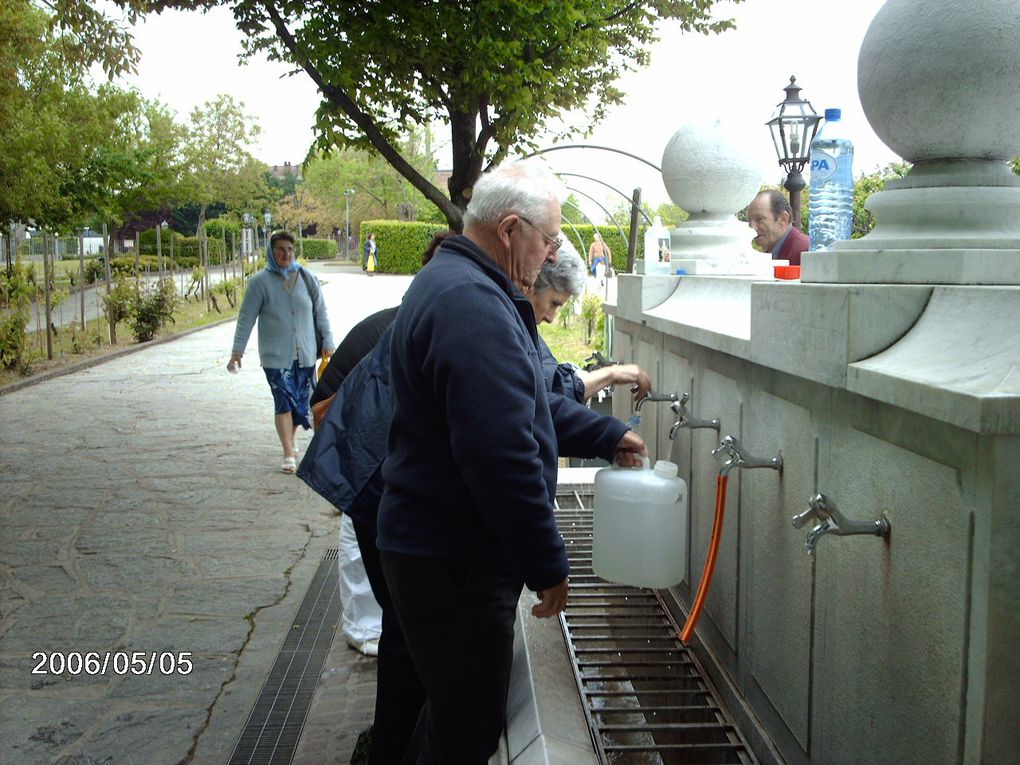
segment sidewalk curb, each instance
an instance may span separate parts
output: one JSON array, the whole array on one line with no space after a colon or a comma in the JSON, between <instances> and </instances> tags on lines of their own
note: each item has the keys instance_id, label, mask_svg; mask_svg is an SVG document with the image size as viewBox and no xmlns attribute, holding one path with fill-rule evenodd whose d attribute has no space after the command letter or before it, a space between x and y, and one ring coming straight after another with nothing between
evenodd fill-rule
<instances>
[{"instance_id":1,"label":"sidewalk curb","mask_svg":"<svg viewBox=\"0 0 1020 765\"><path fill-rule=\"evenodd\" d=\"M68 374L84 370L105 362L114 360L145 349L161 345L222 324L236 321L237 316L229 317L201 326L170 335L164 336L142 343L136 343L113 352L83 360L58 369L50 370L29 376L22 380L0 387L0 397L15 392L24 388Z\"/></svg>"}]
</instances>

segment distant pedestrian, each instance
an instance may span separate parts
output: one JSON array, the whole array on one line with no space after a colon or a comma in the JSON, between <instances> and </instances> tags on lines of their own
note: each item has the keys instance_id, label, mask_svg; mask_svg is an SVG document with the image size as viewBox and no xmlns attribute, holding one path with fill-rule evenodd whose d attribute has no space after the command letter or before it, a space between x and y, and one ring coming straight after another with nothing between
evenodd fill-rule
<instances>
[{"instance_id":1,"label":"distant pedestrian","mask_svg":"<svg viewBox=\"0 0 1020 765\"><path fill-rule=\"evenodd\" d=\"M599 279L601 284L608 270L611 257L611 250L598 231L594 231L594 239L588 251L588 264L591 271L592 275Z\"/></svg>"},{"instance_id":2,"label":"distant pedestrian","mask_svg":"<svg viewBox=\"0 0 1020 765\"><path fill-rule=\"evenodd\" d=\"M374 271L377 264L376 260L378 251L374 233L370 233L365 241L363 249L363 259L362 268L366 271ZM371 259L371 268L369 263Z\"/></svg>"},{"instance_id":3,"label":"distant pedestrian","mask_svg":"<svg viewBox=\"0 0 1020 765\"><path fill-rule=\"evenodd\" d=\"M309 411L317 352L317 335L322 337L322 357L329 358L334 347L326 308L317 278L298 264L294 254L294 238L287 232L276 232L270 239L267 266L250 279L239 312L228 370L235 371L241 367L241 359L254 325L258 321L258 345L259 357L274 399L275 426L283 451L282 472L290 474L296 473L297 427L310 428Z\"/></svg>"}]
</instances>

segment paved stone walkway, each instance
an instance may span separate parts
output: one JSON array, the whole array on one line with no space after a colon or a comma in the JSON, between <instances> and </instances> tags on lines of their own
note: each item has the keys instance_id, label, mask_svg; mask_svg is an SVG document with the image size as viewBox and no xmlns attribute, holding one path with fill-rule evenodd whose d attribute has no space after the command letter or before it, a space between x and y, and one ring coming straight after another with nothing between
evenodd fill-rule
<instances>
[{"instance_id":1,"label":"paved stone walkway","mask_svg":"<svg viewBox=\"0 0 1020 765\"><path fill-rule=\"evenodd\" d=\"M254 334L241 373L233 377L224 370L234 329L231 322L5 395L0 405L0 763L225 763L326 548L337 546L338 516L299 480L278 472L281 455L273 427L271 396L258 363ZM299 763L347 763L358 732L369 723L374 695L374 662L347 648L340 636L328 658L295 760ZM337 338L368 313L398 303L409 279L338 271L319 269ZM61 667L71 653L113 656L104 672L92 667ZM158 657L153 672L137 675L123 665L132 653ZM33 673L36 652L46 655L46 673ZM190 654L191 670L184 675L179 652Z\"/></svg>"}]
</instances>

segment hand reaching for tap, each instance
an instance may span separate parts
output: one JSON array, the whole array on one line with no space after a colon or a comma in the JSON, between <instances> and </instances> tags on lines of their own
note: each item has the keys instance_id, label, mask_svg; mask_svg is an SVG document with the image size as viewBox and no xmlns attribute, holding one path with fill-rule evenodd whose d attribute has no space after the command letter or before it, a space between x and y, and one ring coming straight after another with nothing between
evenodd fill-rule
<instances>
[{"instance_id":1,"label":"hand reaching for tap","mask_svg":"<svg viewBox=\"0 0 1020 765\"><path fill-rule=\"evenodd\" d=\"M642 464L641 456L649 457L649 452L646 445L641 436L632 430L627 430L616 446L615 451L615 460L618 465L625 467L636 467Z\"/></svg>"},{"instance_id":2,"label":"hand reaching for tap","mask_svg":"<svg viewBox=\"0 0 1020 765\"><path fill-rule=\"evenodd\" d=\"M651 389L652 384L648 375L637 364L614 364L590 371L577 371L578 376L584 381L584 394L586 400L607 386L629 384L635 401L647 395Z\"/></svg>"}]
</instances>

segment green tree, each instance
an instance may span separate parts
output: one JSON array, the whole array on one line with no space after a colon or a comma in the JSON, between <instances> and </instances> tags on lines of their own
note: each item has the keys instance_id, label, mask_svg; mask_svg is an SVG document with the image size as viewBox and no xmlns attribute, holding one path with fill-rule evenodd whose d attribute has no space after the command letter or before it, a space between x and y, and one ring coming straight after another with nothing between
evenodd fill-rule
<instances>
[{"instance_id":1,"label":"green tree","mask_svg":"<svg viewBox=\"0 0 1020 765\"><path fill-rule=\"evenodd\" d=\"M312 156L304 166L305 183L310 193L324 209L334 216L334 227L342 230L346 222L347 204L344 192L349 189L355 192L350 198L350 210L352 230L363 220L373 219L418 220L421 213L431 206L422 194L376 153L355 149L347 149ZM424 144L419 133L413 132L400 141L401 150L422 174L435 177L435 162L424 152Z\"/></svg>"},{"instance_id":2,"label":"green tree","mask_svg":"<svg viewBox=\"0 0 1020 765\"><path fill-rule=\"evenodd\" d=\"M317 144L322 148L362 148L377 152L446 216L451 226L459 230L469 191L486 165L499 164L514 147L526 146L565 110L585 109L593 122L601 119L609 106L621 103L624 95L614 84L622 73L645 65L660 21L677 19L683 32L716 33L731 27L732 20L711 20L714 0L663 0L653 3L613 0L533 0L526 3L485 0L414 3L379 0L350 3L315 0L116 0L119 4L145 10L204 9L222 5L230 7L251 53L259 51L301 69L314 81L324 99L317 113ZM436 121L449 125L453 169L445 194L399 150L403 124L428 125Z\"/></svg>"},{"instance_id":3,"label":"green tree","mask_svg":"<svg viewBox=\"0 0 1020 765\"><path fill-rule=\"evenodd\" d=\"M581 202L572 191L563 202L562 209L562 215L564 223L576 224L584 224L590 222L580 208Z\"/></svg>"},{"instance_id":4,"label":"green tree","mask_svg":"<svg viewBox=\"0 0 1020 765\"><path fill-rule=\"evenodd\" d=\"M244 111L244 104L227 95L221 95L192 111L187 142L183 151L184 161L189 171L184 181L184 195L200 207L196 235L202 231L209 206L221 201L230 209L260 208L271 199L266 177L267 167L250 153L250 149L261 130L255 118Z\"/></svg>"},{"instance_id":5,"label":"green tree","mask_svg":"<svg viewBox=\"0 0 1020 765\"><path fill-rule=\"evenodd\" d=\"M865 205L871 194L883 190L888 180L904 177L910 168L910 164L902 163L890 163L876 172L859 177L854 183L853 196L853 221L852 238L856 239L864 236L871 231L875 224L875 219L871 212L866 209Z\"/></svg>"}]
</instances>

